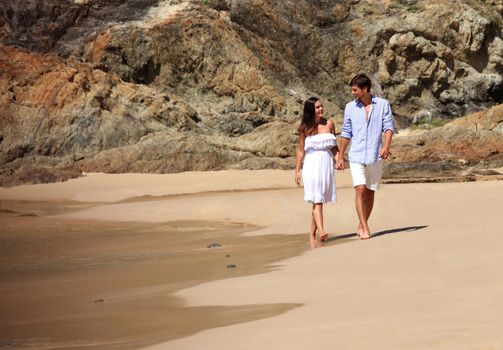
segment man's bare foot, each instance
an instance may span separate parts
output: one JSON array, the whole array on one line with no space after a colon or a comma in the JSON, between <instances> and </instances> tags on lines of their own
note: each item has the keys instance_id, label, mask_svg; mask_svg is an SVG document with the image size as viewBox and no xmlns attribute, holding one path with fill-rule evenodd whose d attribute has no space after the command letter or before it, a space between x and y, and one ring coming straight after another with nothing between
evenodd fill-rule
<instances>
[{"instance_id":1,"label":"man's bare foot","mask_svg":"<svg viewBox=\"0 0 503 350\"><path fill-rule=\"evenodd\" d=\"M356 230L356 233L358 237L358 238L362 239L363 229L362 231L361 226L359 223Z\"/></svg>"},{"instance_id":2,"label":"man's bare foot","mask_svg":"<svg viewBox=\"0 0 503 350\"><path fill-rule=\"evenodd\" d=\"M320 235L320 241L323 242L327 240L328 236L328 234L326 233L324 233Z\"/></svg>"},{"instance_id":3,"label":"man's bare foot","mask_svg":"<svg viewBox=\"0 0 503 350\"><path fill-rule=\"evenodd\" d=\"M370 232L368 232L360 234L360 239L362 240L366 240L371 238L371 236Z\"/></svg>"},{"instance_id":4,"label":"man's bare foot","mask_svg":"<svg viewBox=\"0 0 503 350\"><path fill-rule=\"evenodd\" d=\"M358 237L362 240L370 239L371 237L371 235L369 231L365 232L364 228L363 230L360 223L359 225L358 223L356 234L357 232Z\"/></svg>"}]
</instances>

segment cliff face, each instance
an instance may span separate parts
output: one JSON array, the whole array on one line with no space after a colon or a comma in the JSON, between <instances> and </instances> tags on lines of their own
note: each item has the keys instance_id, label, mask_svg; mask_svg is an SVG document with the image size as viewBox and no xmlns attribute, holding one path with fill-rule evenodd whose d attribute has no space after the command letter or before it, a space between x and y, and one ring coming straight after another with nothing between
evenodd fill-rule
<instances>
[{"instance_id":1,"label":"cliff face","mask_svg":"<svg viewBox=\"0 0 503 350\"><path fill-rule=\"evenodd\" d=\"M405 126L422 118L453 118L503 102L503 41L501 36L503 1L397 1L201 0L186 1L176 0L77 0L25 1L5 0L0 5L0 183L5 185L29 181L51 181L75 176L83 171L126 172L168 172L233 168L292 168L297 138L295 133L303 100L311 95L322 96L327 112L340 124L345 103L351 99L347 83L356 72L365 72L373 78L375 92L391 101L398 126Z\"/></svg>"},{"instance_id":2,"label":"cliff face","mask_svg":"<svg viewBox=\"0 0 503 350\"><path fill-rule=\"evenodd\" d=\"M396 138L394 142L392 156L385 170L385 177L396 179L425 178L448 176L453 177L481 175L495 175L496 173L485 168L500 168L503 163L503 105L499 105L485 111L459 118L441 127L404 137Z\"/></svg>"}]
</instances>

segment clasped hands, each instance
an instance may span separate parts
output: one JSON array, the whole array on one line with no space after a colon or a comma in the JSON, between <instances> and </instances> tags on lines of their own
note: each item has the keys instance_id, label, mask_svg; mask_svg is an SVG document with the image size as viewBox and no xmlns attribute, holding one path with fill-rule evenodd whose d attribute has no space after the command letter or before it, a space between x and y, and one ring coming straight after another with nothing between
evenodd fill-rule
<instances>
[{"instance_id":1,"label":"clasped hands","mask_svg":"<svg viewBox=\"0 0 503 350\"><path fill-rule=\"evenodd\" d=\"M344 163L343 159L336 159L335 168L338 170L344 170Z\"/></svg>"}]
</instances>

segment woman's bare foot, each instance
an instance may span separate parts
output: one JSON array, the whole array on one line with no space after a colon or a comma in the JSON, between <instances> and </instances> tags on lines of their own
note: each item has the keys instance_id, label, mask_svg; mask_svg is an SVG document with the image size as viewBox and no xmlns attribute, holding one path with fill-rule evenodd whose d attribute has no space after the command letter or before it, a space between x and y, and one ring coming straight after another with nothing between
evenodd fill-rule
<instances>
[{"instance_id":1,"label":"woman's bare foot","mask_svg":"<svg viewBox=\"0 0 503 350\"><path fill-rule=\"evenodd\" d=\"M312 249L317 248L317 245L318 243L315 237L313 236L311 236L310 241L310 246Z\"/></svg>"},{"instance_id":2,"label":"woman's bare foot","mask_svg":"<svg viewBox=\"0 0 503 350\"><path fill-rule=\"evenodd\" d=\"M324 233L320 235L320 241L323 242L327 240L328 236L328 234L326 233Z\"/></svg>"}]
</instances>

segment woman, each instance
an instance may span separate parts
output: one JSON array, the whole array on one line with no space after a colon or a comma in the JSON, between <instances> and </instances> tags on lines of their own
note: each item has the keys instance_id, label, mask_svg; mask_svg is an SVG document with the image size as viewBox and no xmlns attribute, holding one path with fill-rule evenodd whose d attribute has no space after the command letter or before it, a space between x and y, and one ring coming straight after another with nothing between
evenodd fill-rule
<instances>
[{"instance_id":1,"label":"woman","mask_svg":"<svg viewBox=\"0 0 503 350\"><path fill-rule=\"evenodd\" d=\"M336 194L334 172L334 157L338 151L335 135L335 127L333 122L323 118L324 114L323 106L320 100L314 96L305 101L302 120L299 129L299 146L297 151L296 162L295 181L298 186L301 182L301 174L300 169L303 160L302 178L304 185L304 200L308 202L312 203L312 213L310 241L312 246L316 244L316 232L318 232L321 243L329 237L323 227L323 203L336 202Z\"/></svg>"}]
</instances>

